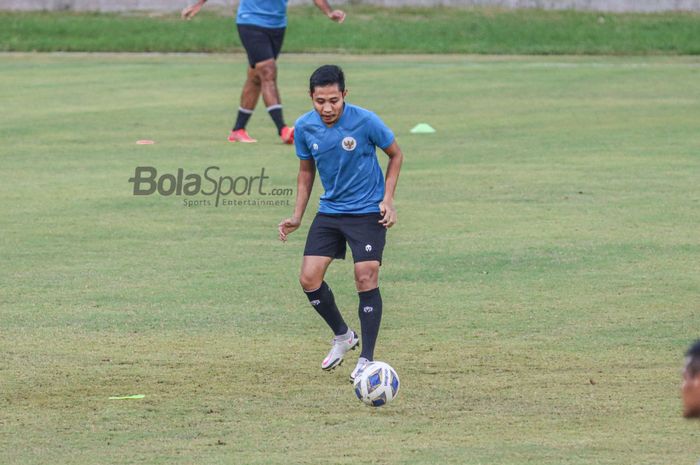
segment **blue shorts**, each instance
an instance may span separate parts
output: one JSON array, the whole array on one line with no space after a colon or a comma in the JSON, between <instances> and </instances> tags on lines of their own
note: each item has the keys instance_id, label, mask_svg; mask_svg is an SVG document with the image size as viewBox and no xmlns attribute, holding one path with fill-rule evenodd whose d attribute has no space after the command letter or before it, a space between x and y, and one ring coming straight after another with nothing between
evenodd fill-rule
<instances>
[{"instance_id":1,"label":"blue shorts","mask_svg":"<svg viewBox=\"0 0 700 465\"><path fill-rule=\"evenodd\" d=\"M350 246L354 262L377 261L382 262L382 255L386 240L386 228L378 222L384 217L379 213L373 213L357 215L342 214L334 215L318 213L314 219L308 233L304 254L306 256L324 256L336 259L344 259L346 254L346 244Z\"/></svg>"}]
</instances>

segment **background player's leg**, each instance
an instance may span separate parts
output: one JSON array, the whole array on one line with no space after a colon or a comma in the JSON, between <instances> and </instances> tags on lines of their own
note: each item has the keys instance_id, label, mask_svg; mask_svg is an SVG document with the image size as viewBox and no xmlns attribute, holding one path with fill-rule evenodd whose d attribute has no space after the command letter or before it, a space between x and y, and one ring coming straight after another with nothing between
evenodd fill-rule
<instances>
[{"instance_id":1,"label":"background player's leg","mask_svg":"<svg viewBox=\"0 0 700 465\"><path fill-rule=\"evenodd\" d=\"M332 257L316 256L304 256L300 276L300 283L310 302L315 309L333 331L336 336L343 335L348 332L348 328L342 317L340 312L336 305L333 294L330 288L323 279L326 271L332 260Z\"/></svg>"},{"instance_id":2,"label":"background player's leg","mask_svg":"<svg viewBox=\"0 0 700 465\"><path fill-rule=\"evenodd\" d=\"M233 128L234 131L245 128L247 123L255 108L261 92L261 81L254 68L249 67L246 80L243 87L240 100L240 105L237 117L236 122Z\"/></svg>"},{"instance_id":3,"label":"background player's leg","mask_svg":"<svg viewBox=\"0 0 700 465\"><path fill-rule=\"evenodd\" d=\"M360 357L370 361L373 360L375 344L377 339L382 315L382 300L378 285L378 278L380 263L379 261L365 261L355 263L355 282L359 297L359 302L358 313L361 325L362 345L362 351Z\"/></svg>"},{"instance_id":4,"label":"background player's leg","mask_svg":"<svg viewBox=\"0 0 700 465\"><path fill-rule=\"evenodd\" d=\"M281 101L277 84L277 69L275 59L269 59L256 63L255 69L261 82L261 91L263 99L271 118L276 126L280 135L285 124L282 111Z\"/></svg>"},{"instance_id":5,"label":"background player's leg","mask_svg":"<svg viewBox=\"0 0 700 465\"><path fill-rule=\"evenodd\" d=\"M255 70L261 82L261 89L264 103L268 106L277 105L281 103L276 81L277 75L276 59L271 58L266 60L256 63Z\"/></svg>"}]
</instances>

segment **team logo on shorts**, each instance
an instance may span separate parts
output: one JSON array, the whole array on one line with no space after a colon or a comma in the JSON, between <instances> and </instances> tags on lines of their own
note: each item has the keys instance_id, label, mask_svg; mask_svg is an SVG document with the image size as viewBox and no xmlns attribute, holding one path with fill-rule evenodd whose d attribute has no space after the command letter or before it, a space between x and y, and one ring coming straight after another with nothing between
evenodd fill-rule
<instances>
[{"instance_id":1,"label":"team logo on shorts","mask_svg":"<svg viewBox=\"0 0 700 465\"><path fill-rule=\"evenodd\" d=\"M372 246L369 244L368 243L365 247L366 252L371 252L372 250Z\"/></svg>"},{"instance_id":2,"label":"team logo on shorts","mask_svg":"<svg viewBox=\"0 0 700 465\"><path fill-rule=\"evenodd\" d=\"M312 149L315 151L317 151L319 147L318 148L318 144L314 143L312 146Z\"/></svg>"},{"instance_id":3,"label":"team logo on shorts","mask_svg":"<svg viewBox=\"0 0 700 465\"><path fill-rule=\"evenodd\" d=\"M352 137L348 136L343 139L342 144L343 149L347 151L351 151L355 149L356 145L356 140Z\"/></svg>"}]
</instances>

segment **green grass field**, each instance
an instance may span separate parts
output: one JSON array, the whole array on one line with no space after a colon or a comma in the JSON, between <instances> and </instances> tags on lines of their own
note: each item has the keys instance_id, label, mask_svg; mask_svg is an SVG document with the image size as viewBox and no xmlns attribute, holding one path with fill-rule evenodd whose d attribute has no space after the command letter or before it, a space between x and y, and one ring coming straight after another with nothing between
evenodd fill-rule
<instances>
[{"instance_id":1,"label":"green grass field","mask_svg":"<svg viewBox=\"0 0 700 465\"><path fill-rule=\"evenodd\" d=\"M319 193L319 185L302 228L284 245L277 240L276 224L291 213L291 206L183 207L181 196L134 197L128 181L137 166L156 166L160 173L201 172L210 165L231 176L255 176L265 167L270 189L295 187L297 161L291 148L280 145L261 106L248 126L258 145L228 144L225 139L235 111L245 64L243 56L0 55L0 220L0 464L515 464L693 464L700 455L700 427L680 417L679 385L683 350L697 336L700 282L700 106L699 59L689 58L631 58L283 55L280 84L288 120L311 108L305 90L309 73L319 64L335 61L346 68L350 101L377 111L394 130L407 158L398 188L399 224L390 231L381 280L384 320L376 355L396 367L403 384L397 402L375 411L358 403L346 379L357 354L331 375L318 369L331 337L296 283L304 239ZM358 326L351 262L334 262L327 277L350 324ZM409 135L409 128L422 121L437 128L435 135ZM143 400L108 400L111 395L145 394ZM137 146L137 139L154 139L155 146Z\"/></svg>"},{"instance_id":2,"label":"green grass field","mask_svg":"<svg viewBox=\"0 0 700 465\"><path fill-rule=\"evenodd\" d=\"M544 54L607 54L611 55L648 54L700 55L700 13L622 14L566 11L433 8L410 8L392 9L353 5L345 5L348 15L344 25L332 23L313 7L289 8L289 24L284 47L285 52L403 53ZM127 14L83 14L61 12L41 13L0 13L0 51L105 51L128 52L242 52L231 11L206 8L194 20L187 22L181 20L178 14L131 13Z\"/></svg>"}]
</instances>

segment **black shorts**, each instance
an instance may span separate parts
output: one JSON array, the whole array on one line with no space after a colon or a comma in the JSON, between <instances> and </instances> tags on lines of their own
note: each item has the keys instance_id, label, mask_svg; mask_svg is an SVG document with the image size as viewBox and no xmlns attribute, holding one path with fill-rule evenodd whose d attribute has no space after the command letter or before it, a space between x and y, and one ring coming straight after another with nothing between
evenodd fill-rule
<instances>
[{"instance_id":1,"label":"black shorts","mask_svg":"<svg viewBox=\"0 0 700 465\"><path fill-rule=\"evenodd\" d=\"M382 255L386 239L386 228L378 222L383 216L379 213L374 213L358 215L333 215L318 213L313 221L308 233L304 254L306 256L324 256L339 259L344 259L346 254L346 242L350 246L355 263L366 261L382 261Z\"/></svg>"},{"instance_id":2,"label":"black shorts","mask_svg":"<svg viewBox=\"0 0 700 465\"><path fill-rule=\"evenodd\" d=\"M247 54L250 67L254 68L256 63L271 59L277 59L281 50L286 28L267 28L251 25L237 25L239 36Z\"/></svg>"}]
</instances>

